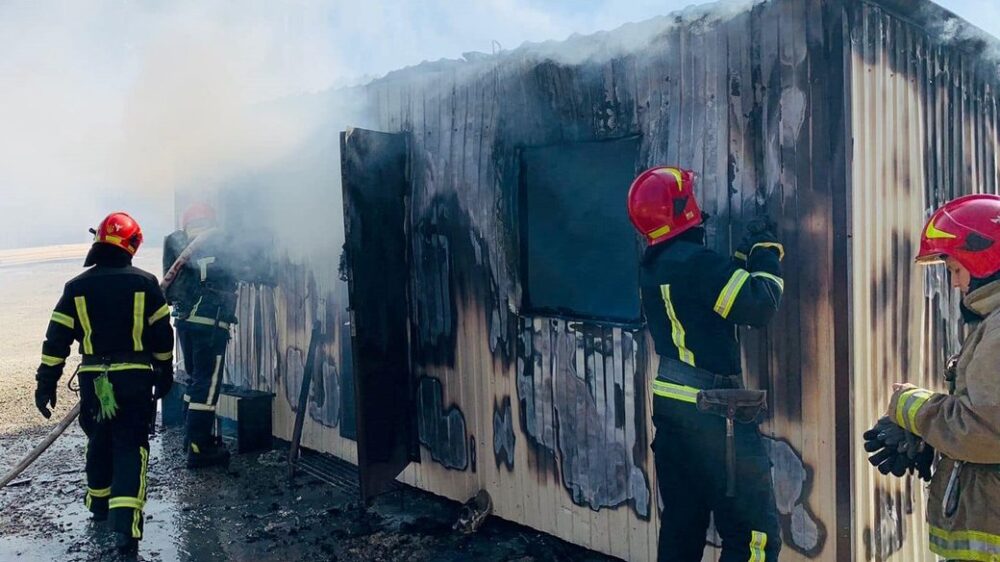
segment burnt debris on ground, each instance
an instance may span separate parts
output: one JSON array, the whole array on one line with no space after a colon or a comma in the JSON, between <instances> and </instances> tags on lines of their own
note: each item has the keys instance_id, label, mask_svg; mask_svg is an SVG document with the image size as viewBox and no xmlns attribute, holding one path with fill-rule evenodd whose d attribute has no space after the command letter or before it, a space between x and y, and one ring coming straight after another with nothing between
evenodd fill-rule
<instances>
[{"instance_id":1,"label":"burnt debris on ground","mask_svg":"<svg viewBox=\"0 0 1000 562\"><path fill-rule=\"evenodd\" d=\"M140 547L140 559L151 561L296 560L448 561L471 560L502 561L611 560L532 530L492 518L475 534L467 537L450 529L460 510L459 504L404 486L378 498L368 510L361 507L354 489L330 485L300 470L290 485L287 477L286 452L279 450L235 457L229 470L213 469L193 473L184 469L181 435L170 430L152 438L146 516L146 536ZM91 523L82 501L86 482L83 467L84 436L76 424L18 479L22 484L0 490L0 560L110 561L111 535L105 523ZM6 452L0 471L12 466L48 432L45 428L32 428L0 435L0 449Z\"/></svg>"}]
</instances>

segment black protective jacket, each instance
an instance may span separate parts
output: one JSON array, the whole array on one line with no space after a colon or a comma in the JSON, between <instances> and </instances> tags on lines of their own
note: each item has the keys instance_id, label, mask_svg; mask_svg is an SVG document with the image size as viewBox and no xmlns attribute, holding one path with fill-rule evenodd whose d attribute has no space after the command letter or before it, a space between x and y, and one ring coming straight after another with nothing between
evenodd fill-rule
<instances>
[{"instance_id":1,"label":"black protective jacket","mask_svg":"<svg viewBox=\"0 0 1000 562\"><path fill-rule=\"evenodd\" d=\"M783 288L779 250L773 247L758 247L751 252L747 264L725 257L697 242L694 236L684 236L680 239L647 248L640 269L640 280L643 311L658 354L662 357L675 359L718 375L731 376L741 373L740 349L736 331L736 325L763 326L767 324L779 306Z\"/></svg>"},{"instance_id":2,"label":"black protective jacket","mask_svg":"<svg viewBox=\"0 0 1000 562\"><path fill-rule=\"evenodd\" d=\"M163 261L164 273L168 270L189 244L196 244L188 260L168 290L166 296L174 311L179 327L194 328L218 328L226 330L237 322L236 311L239 274L244 267L242 257L233 251L234 246L221 229L212 229L191 240L184 231L178 231L166 237Z\"/></svg>"},{"instance_id":3,"label":"black protective jacket","mask_svg":"<svg viewBox=\"0 0 1000 562\"><path fill-rule=\"evenodd\" d=\"M114 370L129 368L149 368L157 363L172 364L174 338L169 319L169 308L155 276L131 265L131 257L125 251L106 244L96 244L88 257L88 262L96 264L68 282L51 316L42 350L42 361L37 374L39 380L54 381L60 378L73 341L78 342L84 366L109 367Z\"/></svg>"}]
</instances>

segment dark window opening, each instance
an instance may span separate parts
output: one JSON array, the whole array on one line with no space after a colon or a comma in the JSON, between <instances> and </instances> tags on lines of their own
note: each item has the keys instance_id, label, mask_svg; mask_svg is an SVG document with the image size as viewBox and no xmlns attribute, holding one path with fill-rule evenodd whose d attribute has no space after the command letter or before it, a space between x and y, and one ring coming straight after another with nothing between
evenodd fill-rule
<instances>
[{"instance_id":1,"label":"dark window opening","mask_svg":"<svg viewBox=\"0 0 1000 562\"><path fill-rule=\"evenodd\" d=\"M640 253L636 235L627 216L626 197L631 181L635 178L640 141L637 136L618 140L522 148L521 153L519 211L523 300L522 307L524 313L549 314L584 319L637 324L641 319L638 282L638 265Z\"/></svg>"}]
</instances>

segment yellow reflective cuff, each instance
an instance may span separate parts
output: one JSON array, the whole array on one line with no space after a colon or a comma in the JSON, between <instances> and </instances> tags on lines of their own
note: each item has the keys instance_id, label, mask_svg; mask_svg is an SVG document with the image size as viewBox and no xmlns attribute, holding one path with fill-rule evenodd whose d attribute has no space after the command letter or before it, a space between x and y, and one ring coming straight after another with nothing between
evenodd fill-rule
<instances>
[{"instance_id":1,"label":"yellow reflective cuff","mask_svg":"<svg viewBox=\"0 0 1000 562\"><path fill-rule=\"evenodd\" d=\"M128 370L152 370L151 365L139 363L115 363L117 364L103 365L86 365L80 367L79 372L112 372Z\"/></svg>"},{"instance_id":2,"label":"yellow reflective cuff","mask_svg":"<svg viewBox=\"0 0 1000 562\"><path fill-rule=\"evenodd\" d=\"M143 351L143 343L142 339L145 322L145 292L139 291L134 293L133 314L133 331L132 331L134 351Z\"/></svg>"},{"instance_id":3,"label":"yellow reflective cuff","mask_svg":"<svg viewBox=\"0 0 1000 562\"><path fill-rule=\"evenodd\" d=\"M761 278L769 280L775 283L783 293L784 283L782 278L772 274L765 272L753 272L750 276L757 278Z\"/></svg>"},{"instance_id":4,"label":"yellow reflective cuff","mask_svg":"<svg viewBox=\"0 0 1000 562\"><path fill-rule=\"evenodd\" d=\"M109 509L126 508L141 510L143 507L144 502L140 499L135 497L117 497L109 499Z\"/></svg>"},{"instance_id":5,"label":"yellow reflective cuff","mask_svg":"<svg viewBox=\"0 0 1000 562\"><path fill-rule=\"evenodd\" d=\"M720 292L714 307L714 311L722 317L727 318L743 286L750 277L750 274L745 270L741 269L737 269Z\"/></svg>"},{"instance_id":6,"label":"yellow reflective cuff","mask_svg":"<svg viewBox=\"0 0 1000 562\"><path fill-rule=\"evenodd\" d=\"M733 253L735 258L744 262L748 259L747 255L741 252L737 251Z\"/></svg>"},{"instance_id":7,"label":"yellow reflective cuff","mask_svg":"<svg viewBox=\"0 0 1000 562\"><path fill-rule=\"evenodd\" d=\"M91 497L96 498L101 498L110 497L111 493L111 489L110 487L98 489L88 487L88 493Z\"/></svg>"},{"instance_id":8,"label":"yellow reflective cuff","mask_svg":"<svg viewBox=\"0 0 1000 562\"><path fill-rule=\"evenodd\" d=\"M692 387L671 383L657 379L653 379L652 386L654 395L685 402L695 404L696 402L699 389Z\"/></svg>"},{"instance_id":9,"label":"yellow reflective cuff","mask_svg":"<svg viewBox=\"0 0 1000 562\"><path fill-rule=\"evenodd\" d=\"M81 342L84 354L93 354L92 335L92 329L87 309L86 298L82 296L78 296L74 298L77 315L80 321L83 332L83 339Z\"/></svg>"},{"instance_id":10,"label":"yellow reflective cuff","mask_svg":"<svg viewBox=\"0 0 1000 562\"><path fill-rule=\"evenodd\" d=\"M57 323L66 327L72 330L75 328L75 320L71 316L55 311L51 315L51 321Z\"/></svg>"},{"instance_id":11,"label":"yellow reflective cuff","mask_svg":"<svg viewBox=\"0 0 1000 562\"><path fill-rule=\"evenodd\" d=\"M196 443L192 442L190 444L192 452L196 454L200 454L200 450L199 446Z\"/></svg>"},{"instance_id":12,"label":"yellow reflective cuff","mask_svg":"<svg viewBox=\"0 0 1000 562\"><path fill-rule=\"evenodd\" d=\"M762 242L753 245L750 252L752 254L754 249L759 248L773 248L778 250L779 254L779 261L783 260L784 254L784 249L782 244L775 242Z\"/></svg>"},{"instance_id":13,"label":"yellow reflective cuff","mask_svg":"<svg viewBox=\"0 0 1000 562\"><path fill-rule=\"evenodd\" d=\"M42 354L41 359L41 364L52 367L60 365L64 363L65 358L63 358Z\"/></svg>"},{"instance_id":14,"label":"yellow reflective cuff","mask_svg":"<svg viewBox=\"0 0 1000 562\"><path fill-rule=\"evenodd\" d=\"M915 434L919 435L915 427L915 418L920 409L932 395L932 392L918 388L905 391L901 393L897 400L894 419L895 423L901 427Z\"/></svg>"},{"instance_id":15,"label":"yellow reflective cuff","mask_svg":"<svg viewBox=\"0 0 1000 562\"><path fill-rule=\"evenodd\" d=\"M695 358L693 352L686 348L686 333L684 328L678 318L672 302L671 293L671 287L668 283L667 285L661 285L661 295L664 301L668 318L671 324L672 340L675 346L678 350L679 359L683 362L693 366L695 365Z\"/></svg>"},{"instance_id":16,"label":"yellow reflective cuff","mask_svg":"<svg viewBox=\"0 0 1000 562\"><path fill-rule=\"evenodd\" d=\"M153 352L153 358L159 361L169 361L173 359L173 354L171 350L170 352L158 353Z\"/></svg>"},{"instance_id":17,"label":"yellow reflective cuff","mask_svg":"<svg viewBox=\"0 0 1000 562\"><path fill-rule=\"evenodd\" d=\"M214 412L216 409L216 407L206 404L199 403L193 402L189 402L189 409L197 411L209 411Z\"/></svg>"},{"instance_id":18,"label":"yellow reflective cuff","mask_svg":"<svg viewBox=\"0 0 1000 562\"><path fill-rule=\"evenodd\" d=\"M152 325L156 322L170 314L170 310L169 305L165 304L150 316L148 320L149 325Z\"/></svg>"}]
</instances>

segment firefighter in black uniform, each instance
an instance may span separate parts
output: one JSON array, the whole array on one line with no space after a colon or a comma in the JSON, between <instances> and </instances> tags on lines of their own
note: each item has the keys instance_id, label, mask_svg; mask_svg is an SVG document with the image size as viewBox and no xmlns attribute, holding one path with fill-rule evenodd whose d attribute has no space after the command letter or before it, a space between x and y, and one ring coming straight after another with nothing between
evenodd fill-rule
<instances>
[{"instance_id":1,"label":"firefighter in black uniform","mask_svg":"<svg viewBox=\"0 0 1000 562\"><path fill-rule=\"evenodd\" d=\"M128 214L118 212L105 217L95 232L95 241L84 263L87 270L67 283L51 317L36 378L35 403L40 412L47 418L51 415L49 408L55 406L57 385L74 339L83 358L79 371L81 401L80 424L87 436L86 461L87 490L84 501L96 521L111 518L118 550L125 555L135 555L143 530L143 507L146 499L149 452L148 435L155 411L155 401L168 392L173 380L173 331L170 324L169 309L155 276L131 265L132 258L142 241L141 228Z\"/></svg>"},{"instance_id":2,"label":"firefighter in black uniform","mask_svg":"<svg viewBox=\"0 0 1000 562\"><path fill-rule=\"evenodd\" d=\"M214 210L206 204L194 204L182 216L182 229L166 237L164 254L164 271L169 270L189 246L191 250L173 284L168 288L166 296L173 308L188 384L185 400L188 404L185 442L188 469L228 464L230 455L224 444L212 433L231 327L237 322L236 311L238 281L234 270L239 262L225 233L218 228Z\"/></svg>"},{"instance_id":3,"label":"firefighter in black uniform","mask_svg":"<svg viewBox=\"0 0 1000 562\"><path fill-rule=\"evenodd\" d=\"M769 230L758 223L730 259L705 246L704 218L694 196L694 173L677 168L661 167L645 171L632 183L627 200L630 219L648 243L639 268L643 312L660 360L657 377L652 383L655 436L653 446L660 494L664 502L658 548L658 561L701 561L711 514L722 541L721 562L777 560L781 542L769 462L757 424L765 405L762 392L743 390L737 325L765 326L779 307L783 286L780 264L784 249Z\"/></svg>"}]
</instances>

